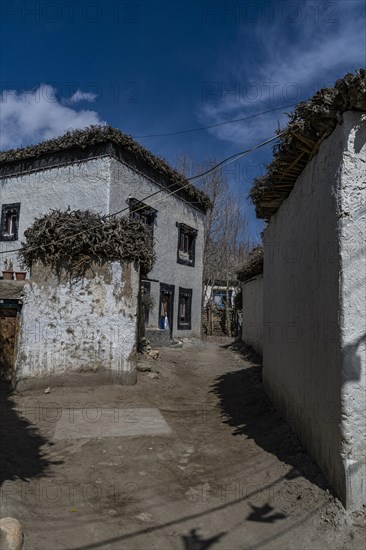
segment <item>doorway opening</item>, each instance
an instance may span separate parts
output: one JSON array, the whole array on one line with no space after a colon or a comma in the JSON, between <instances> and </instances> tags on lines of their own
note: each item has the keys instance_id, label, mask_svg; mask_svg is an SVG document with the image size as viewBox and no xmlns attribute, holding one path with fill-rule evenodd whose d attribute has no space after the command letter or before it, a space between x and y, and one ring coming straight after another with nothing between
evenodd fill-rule
<instances>
[{"instance_id":1,"label":"doorway opening","mask_svg":"<svg viewBox=\"0 0 366 550\"><path fill-rule=\"evenodd\" d=\"M11 383L14 370L17 333L18 335L20 305L17 301L11 300L2 300L0 303L0 383L5 384Z\"/></svg>"},{"instance_id":2,"label":"doorway opening","mask_svg":"<svg viewBox=\"0 0 366 550\"><path fill-rule=\"evenodd\" d=\"M171 339L173 332L174 306L174 292L175 288L174 285L168 285L160 282L160 293L159 316L159 328L162 329L169 330Z\"/></svg>"}]
</instances>

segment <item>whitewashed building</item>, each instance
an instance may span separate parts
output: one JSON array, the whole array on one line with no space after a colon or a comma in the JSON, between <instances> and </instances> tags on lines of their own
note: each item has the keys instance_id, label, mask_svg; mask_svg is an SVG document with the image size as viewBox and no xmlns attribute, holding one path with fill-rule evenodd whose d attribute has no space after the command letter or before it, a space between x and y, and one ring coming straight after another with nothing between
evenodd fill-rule
<instances>
[{"instance_id":1,"label":"whitewashed building","mask_svg":"<svg viewBox=\"0 0 366 550\"><path fill-rule=\"evenodd\" d=\"M210 204L208 198L162 160L145 149L131 138L110 127L93 127L85 130L75 131L37 145L0 153L0 203L1 209L0 254L0 270L4 268L5 258L12 260L14 270L19 270L17 253L11 251L18 248L25 232L35 219L53 209L90 210L103 214L128 214L141 219L149 226L155 247L156 261L152 270L142 282L145 299L145 325L157 334L161 331L170 336L200 336L201 320L204 224L205 213Z\"/></svg>"},{"instance_id":2,"label":"whitewashed building","mask_svg":"<svg viewBox=\"0 0 366 550\"><path fill-rule=\"evenodd\" d=\"M241 332L241 339L248 345L262 358L263 352L263 339L264 335L263 316L263 248L257 245L249 254L247 259L238 274L238 278L242 284L242 306L243 310Z\"/></svg>"},{"instance_id":3,"label":"whitewashed building","mask_svg":"<svg viewBox=\"0 0 366 550\"><path fill-rule=\"evenodd\" d=\"M349 510L361 509L366 503L366 252L366 70L356 75L347 75L331 89L322 90L309 101L299 106L297 112L287 128L282 147L278 147L268 173L255 184L251 194L257 209L257 216L269 221L264 233L263 316L263 382L268 395L322 469L337 494Z\"/></svg>"}]
</instances>

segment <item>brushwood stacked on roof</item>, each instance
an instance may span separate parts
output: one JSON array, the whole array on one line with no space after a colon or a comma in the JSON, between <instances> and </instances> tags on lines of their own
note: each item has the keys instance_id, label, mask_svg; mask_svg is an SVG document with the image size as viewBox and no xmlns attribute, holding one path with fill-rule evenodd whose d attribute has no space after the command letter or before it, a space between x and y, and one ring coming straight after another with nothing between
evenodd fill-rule
<instances>
[{"instance_id":1,"label":"brushwood stacked on roof","mask_svg":"<svg viewBox=\"0 0 366 550\"><path fill-rule=\"evenodd\" d=\"M166 177L174 184L180 187L184 187L184 191L188 194L190 198L207 209L211 207L211 202L208 196L187 181L187 179L174 169L163 159L155 155L146 149L132 138L119 130L109 126L99 126L95 125L84 129L68 131L62 136L42 142L36 145L32 145L24 148L12 149L0 152L0 164L14 162L39 157L43 155L75 148L85 149L91 146L102 143L110 142L134 155L161 174Z\"/></svg>"},{"instance_id":2,"label":"brushwood stacked on roof","mask_svg":"<svg viewBox=\"0 0 366 550\"><path fill-rule=\"evenodd\" d=\"M244 264L241 269L238 273L238 279L243 282L248 281L258 275L263 273L263 246L257 246L251 250Z\"/></svg>"},{"instance_id":3,"label":"brushwood stacked on roof","mask_svg":"<svg viewBox=\"0 0 366 550\"><path fill-rule=\"evenodd\" d=\"M105 216L89 211L63 211L55 210L50 213L36 219L32 226L25 231L26 242L22 242L21 250L19 254L23 262L29 267L36 261L51 267L58 276L64 270L72 276L82 276L93 263L100 265L114 261L139 263L144 274L148 273L151 269L155 258L152 240L147 228L140 220L131 220L125 217L118 218Z\"/></svg>"},{"instance_id":4,"label":"brushwood stacked on roof","mask_svg":"<svg viewBox=\"0 0 366 550\"><path fill-rule=\"evenodd\" d=\"M267 173L262 177L256 179L250 193L251 200L255 204L257 217L269 220L292 190L297 179L300 175L308 162L317 152L322 141L330 135L341 120L342 113L348 110L366 111L366 69L361 69L354 75L349 73L335 83L335 87L321 89L310 100L300 103L290 116L290 121L285 129L277 132L280 136L278 141L274 148L274 158L267 168Z\"/></svg>"}]
</instances>

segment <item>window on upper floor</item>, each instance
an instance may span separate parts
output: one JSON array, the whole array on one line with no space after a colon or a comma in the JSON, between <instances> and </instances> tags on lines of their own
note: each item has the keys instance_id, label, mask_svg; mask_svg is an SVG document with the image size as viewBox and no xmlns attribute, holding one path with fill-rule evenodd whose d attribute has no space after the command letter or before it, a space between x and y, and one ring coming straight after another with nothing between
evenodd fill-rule
<instances>
[{"instance_id":1,"label":"window on upper floor","mask_svg":"<svg viewBox=\"0 0 366 550\"><path fill-rule=\"evenodd\" d=\"M197 230L190 227L185 224L181 223L177 223L178 231L178 241L177 262L185 265L194 266L195 262L195 247L197 234Z\"/></svg>"},{"instance_id":2,"label":"window on upper floor","mask_svg":"<svg viewBox=\"0 0 366 550\"><path fill-rule=\"evenodd\" d=\"M19 216L20 212L20 203L15 203L11 204L6 204L2 205L1 216L1 231L0 240L5 241L14 241L18 239Z\"/></svg>"},{"instance_id":3,"label":"window on upper floor","mask_svg":"<svg viewBox=\"0 0 366 550\"><path fill-rule=\"evenodd\" d=\"M142 221L148 228L150 232L152 237L153 237L154 226L157 213L157 210L134 198L130 197L127 202L128 202L130 210L130 219L134 219Z\"/></svg>"},{"instance_id":4,"label":"window on upper floor","mask_svg":"<svg viewBox=\"0 0 366 550\"><path fill-rule=\"evenodd\" d=\"M191 330L191 320L192 298L192 289L187 289L179 287L179 293L178 316L178 330Z\"/></svg>"}]
</instances>

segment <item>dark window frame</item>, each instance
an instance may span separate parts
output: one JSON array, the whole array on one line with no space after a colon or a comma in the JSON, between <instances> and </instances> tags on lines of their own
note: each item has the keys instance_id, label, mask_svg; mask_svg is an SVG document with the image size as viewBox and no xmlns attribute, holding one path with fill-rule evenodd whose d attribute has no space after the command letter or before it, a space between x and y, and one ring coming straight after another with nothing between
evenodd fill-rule
<instances>
[{"instance_id":1,"label":"dark window frame","mask_svg":"<svg viewBox=\"0 0 366 550\"><path fill-rule=\"evenodd\" d=\"M185 288L179 287L178 300L178 317L177 322L178 330L191 330L192 324L192 302L193 290ZM188 304L185 305L188 311L186 314L188 318L188 321L182 322L180 317L181 296L188 297Z\"/></svg>"},{"instance_id":2,"label":"dark window frame","mask_svg":"<svg viewBox=\"0 0 366 550\"><path fill-rule=\"evenodd\" d=\"M198 232L197 230L183 223L176 222L176 225L178 229L177 261L177 263L193 267L195 266L196 239ZM189 258L182 257L181 254L187 254ZM186 248L189 250L182 250L182 248ZM186 241L187 245L184 244Z\"/></svg>"},{"instance_id":3,"label":"dark window frame","mask_svg":"<svg viewBox=\"0 0 366 550\"><path fill-rule=\"evenodd\" d=\"M3 204L1 210L1 226L0 228L1 232L0 237L0 241L18 241L19 228L20 210L21 203L12 203L10 204ZM14 224L14 231L12 235L6 234L7 217L9 213L16 216Z\"/></svg>"},{"instance_id":4,"label":"dark window frame","mask_svg":"<svg viewBox=\"0 0 366 550\"><path fill-rule=\"evenodd\" d=\"M160 283L160 294L159 298L158 317L158 325L160 329L161 318L162 320L161 312L162 298L164 293L170 294L170 305L168 317L169 322L170 336L171 338L173 333L174 313L175 288L175 285L171 285L164 283Z\"/></svg>"},{"instance_id":5,"label":"dark window frame","mask_svg":"<svg viewBox=\"0 0 366 550\"><path fill-rule=\"evenodd\" d=\"M129 211L130 219L140 219L146 225L150 232L153 239L155 222L157 214L157 210L148 205L147 204L132 197L130 197L126 200L129 206ZM144 217L148 221L146 222L144 221Z\"/></svg>"},{"instance_id":6,"label":"dark window frame","mask_svg":"<svg viewBox=\"0 0 366 550\"><path fill-rule=\"evenodd\" d=\"M213 305L220 308L225 308L226 304L227 299L229 304L230 309L232 306L232 302L233 290L231 289L228 290L224 289L213 289L212 292L212 299ZM221 299L219 304L214 299L218 297Z\"/></svg>"}]
</instances>

